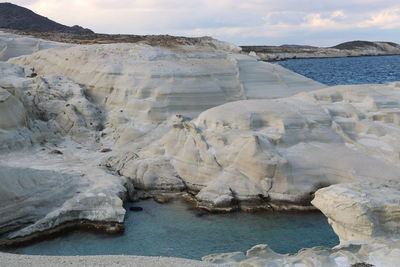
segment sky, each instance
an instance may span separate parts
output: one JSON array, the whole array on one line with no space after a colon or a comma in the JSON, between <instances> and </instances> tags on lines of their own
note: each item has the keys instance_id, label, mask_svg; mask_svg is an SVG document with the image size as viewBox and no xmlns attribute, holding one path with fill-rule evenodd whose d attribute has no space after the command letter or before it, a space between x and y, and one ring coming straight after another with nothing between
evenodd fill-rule
<instances>
[{"instance_id":1,"label":"sky","mask_svg":"<svg viewBox=\"0 0 400 267\"><path fill-rule=\"evenodd\" d=\"M23 6L60 23L71 26L77 24L99 33L136 34L164 34L190 36L209 36L238 45L266 45L299 44L323 46L332 46L342 42L354 40L389 41L400 43L400 0L15 0L11 3Z\"/></svg>"}]
</instances>

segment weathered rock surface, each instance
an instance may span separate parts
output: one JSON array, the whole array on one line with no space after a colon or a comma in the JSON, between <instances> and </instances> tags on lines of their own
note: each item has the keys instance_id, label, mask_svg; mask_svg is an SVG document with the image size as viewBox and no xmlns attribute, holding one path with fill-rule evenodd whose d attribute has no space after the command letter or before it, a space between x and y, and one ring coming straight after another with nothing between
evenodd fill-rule
<instances>
[{"instance_id":1,"label":"weathered rock surface","mask_svg":"<svg viewBox=\"0 0 400 267\"><path fill-rule=\"evenodd\" d=\"M148 177L147 173L155 168L157 173L176 181L180 187L180 180L191 190L195 192L199 205L205 208L228 210L240 206L245 209L249 207L269 207L307 209L315 191L320 188L333 184L351 182L373 182L378 180L382 183L398 180L399 166L400 132L398 127L400 106L400 91L396 84L377 85L339 86L276 100L249 100L230 103L207 110L192 121L182 119L174 124L172 129L160 139L143 148L135 154L127 153L110 157L105 165L132 179L135 183L146 189L157 189L160 185L153 174Z\"/></svg>"},{"instance_id":2,"label":"weathered rock surface","mask_svg":"<svg viewBox=\"0 0 400 267\"><path fill-rule=\"evenodd\" d=\"M358 263L367 263L377 267L394 267L398 266L400 253L400 244L395 242L374 242L376 243L361 244L357 245L349 244L342 247L330 248L318 247L310 248L306 248L293 255L283 254L276 253L266 245L258 245L252 248L245 253L241 252L237 252L221 254L215 254L203 257L203 261L218 264L226 264L230 266L252 266L256 267L271 266L279 266L296 267L300 266L309 267L338 267L351 266Z\"/></svg>"},{"instance_id":3,"label":"weathered rock surface","mask_svg":"<svg viewBox=\"0 0 400 267\"><path fill-rule=\"evenodd\" d=\"M253 58L236 54L236 47L221 42L213 41L196 47L192 45L169 48L154 47L144 44L122 44L68 47L61 47L41 53L36 53L34 57L21 57L12 61L24 64L25 68L8 63L0 62L0 91L1 95L0 110L4 112L0 120L1 129L0 142L0 165L13 174L0 188L11 193L4 196L5 212L9 213L10 209L21 209L17 219L4 216L3 238L23 240L28 239L35 233L82 223L122 223L125 212L122 199L127 198L129 193L134 197L132 184L122 176L110 173L98 164L109 156L102 152L107 148L112 157L119 156L135 157L136 150L160 138L184 118L180 113L193 117L210 107L238 99L266 97L270 95L261 90L268 79L271 97L294 94L300 90L313 90L321 88L320 84L277 66L257 62ZM163 155L139 162L137 179L132 178L136 187L144 189L156 184L156 189L171 191L187 189L185 184ZM49 192L56 183L60 186L56 190ZM29 207L41 205L40 211ZM63 195L56 201L51 201L57 195ZM300 83L299 89L295 85L296 81ZM13 201L23 195L21 200ZM261 68L257 71L252 71L257 67Z\"/></svg>"},{"instance_id":4,"label":"weathered rock surface","mask_svg":"<svg viewBox=\"0 0 400 267\"><path fill-rule=\"evenodd\" d=\"M99 146L95 142L99 135L97 131L102 122L102 112L86 98L84 91L79 85L66 78L58 76L40 76L33 78L26 77L29 73L22 68L8 63L0 62L0 152L0 189L1 193L0 226L2 237L1 243L11 238L28 239L32 234L52 229L69 223L71 227L75 221L101 222L106 230L108 224L122 224L125 212L122 199L126 196L125 178L113 175L98 166L101 152L95 152ZM84 149L75 149L75 147L85 145ZM50 151L60 151L56 155Z\"/></svg>"},{"instance_id":5,"label":"weathered rock surface","mask_svg":"<svg viewBox=\"0 0 400 267\"><path fill-rule=\"evenodd\" d=\"M24 107L21 102L8 92L4 89L0 87L0 111L2 118L0 122L0 128L6 130L14 129L23 126L26 122L26 112Z\"/></svg>"},{"instance_id":6,"label":"weathered rock surface","mask_svg":"<svg viewBox=\"0 0 400 267\"><path fill-rule=\"evenodd\" d=\"M339 184L318 190L312 203L326 215L336 234L339 236L341 243L352 241L364 242L379 238L384 238L400 241L400 208L399 185L398 181L394 181L386 185L378 184L361 183L349 184Z\"/></svg>"},{"instance_id":7,"label":"weathered rock surface","mask_svg":"<svg viewBox=\"0 0 400 267\"><path fill-rule=\"evenodd\" d=\"M237 54L238 47L215 41L208 46L181 46L169 48L151 46L144 44L120 44L76 46L68 48L51 49L28 56L13 59L9 61L26 67L34 67L39 74L63 75L84 86L95 102L102 106L110 113L124 113L119 116L123 122L129 117L150 121L160 122L176 114L192 117L209 108L233 101L246 99L263 98L275 98L289 96L299 92L320 89L324 86L307 78L293 73L279 66L258 62L254 58ZM122 122L113 121L114 125Z\"/></svg>"},{"instance_id":8,"label":"weathered rock surface","mask_svg":"<svg viewBox=\"0 0 400 267\"><path fill-rule=\"evenodd\" d=\"M92 151L84 150L79 152L71 148L75 144L71 143L68 147L65 143L61 149L64 151L63 155L50 155L50 149L32 148L28 150L7 153L0 155L0 163L1 167L0 176L1 181L0 188L2 195L1 222L3 237L2 242L8 243L8 240L17 238L23 241L28 240L32 234L49 230L70 223L69 227L79 226L80 222L85 222L101 223L99 227L107 231L113 232L113 224L123 224L125 212L122 199L126 197L125 179L111 174L97 166L100 155L93 155ZM118 227L115 231L122 230Z\"/></svg>"},{"instance_id":9,"label":"weathered rock surface","mask_svg":"<svg viewBox=\"0 0 400 267\"><path fill-rule=\"evenodd\" d=\"M38 51L45 49L61 46L66 46L66 44L50 41L34 38L27 36L23 36L9 33L0 31L0 61L5 61L13 57L17 57L18 56L31 54Z\"/></svg>"},{"instance_id":10,"label":"weathered rock surface","mask_svg":"<svg viewBox=\"0 0 400 267\"><path fill-rule=\"evenodd\" d=\"M343 43L333 47L318 47L294 45L272 46L242 46L243 51L247 53L253 53L258 56L261 60L268 61L273 61L289 59L309 58L346 57L371 56L394 55L400 54L400 45L392 42L380 42L358 41L353 41L349 42Z\"/></svg>"}]
</instances>

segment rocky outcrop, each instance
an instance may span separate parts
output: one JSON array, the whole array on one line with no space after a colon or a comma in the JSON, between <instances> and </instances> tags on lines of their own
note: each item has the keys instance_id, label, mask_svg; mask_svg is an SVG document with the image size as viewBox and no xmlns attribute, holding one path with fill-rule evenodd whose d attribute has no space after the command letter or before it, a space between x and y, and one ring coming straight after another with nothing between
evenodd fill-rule
<instances>
[{"instance_id":1,"label":"rocky outcrop","mask_svg":"<svg viewBox=\"0 0 400 267\"><path fill-rule=\"evenodd\" d=\"M400 240L400 209L399 186L397 180L391 183L385 184L370 184L366 183L346 184L339 184L318 190L312 203L326 215L335 232L339 236L341 244L349 241L356 242L365 242L380 238L386 238L392 240Z\"/></svg>"},{"instance_id":2,"label":"rocky outcrop","mask_svg":"<svg viewBox=\"0 0 400 267\"><path fill-rule=\"evenodd\" d=\"M40 235L76 226L85 225L113 232L120 231L125 212L122 206L124 198L136 198L132 184L133 180L138 188L145 189L152 184L156 184L158 190L186 190L187 186L164 156L156 157L141 162L137 174L143 184L132 178L128 180L120 173L114 173L99 165L108 155L134 158L137 150L157 140L187 116L193 117L208 108L238 99L291 95L301 90L313 90L321 88L320 84L279 67L259 62L250 57L237 54L237 47L213 40L205 40L200 46L184 45L171 48L155 47L144 44L122 44L62 47L37 53L35 57L25 56L11 60L26 67L0 62L1 109L4 115L0 119L0 164L4 173L0 178L3 182L0 189L5 192L3 202L7 204L1 212L7 213L0 222L3 226L1 244L27 241ZM264 92L263 84L269 80L269 93ZM9 214L13 208L21 211L15 214ZM50 190L56 183L57 190ZM299 89L295 85L295 81L300 84Z\"/></svg>"},{"instance_id":3,"label":"rocky outcrop","mask_svg":"<svg viewBox=\"0 0 400 267\"><path fill-rule=\"evenodd\" d=\"M117 44L76 46L68 48L51 49L28 56L13 59L9 61L22 66L35 68L36 73L50 75L63 75L84 86L91 97L110 113L124 113L119 115L121 121L126 121L130 118L158 122L164 121L172 115L180 114L185 116L194 117L204 110L229 102L238 100L260 98L275 98L289 96L299 92L320 89L323 85L289 71L279 66L258 62L254 58L237 54L237 47L213 40L209 45L183 46L169 48L139 44ZM114 120L112 124L119 124Z\"/></svg>"},{"instance_id":4,"label":"rocky outcrop","mask_svg":"<svg viewBox=\"0 0 400 267\"><path fill-rule=\"evenodd\" d=\"M399 165L399 142L398 119L400 104L399 90L395 84L382 85L339 86L274 100L249 100L230 103L210 109L202 113L193 121L182 119L176 121L171 130L161 138L133 154L128 152L122 156L116 155L109 158L105 165L132 179L137 186L149 190L159 188L161 184L149 172L156 170L175 182L178 189L182 182L194 193L200 207L215 210L247 209L252 208L308 209L314 193L317 189L334 184L351 182L398 181Z\"/></svg>"},{"instance_id":5,"label":"rocky outcrop","mask_svg":"<svg viewBox=\"0 0 400 267\"><path fill-rule=\"evenodd\" d=\"M0 111L2 118L0 122L0 128L6 130L14 129L23 126L26 122L26 112L24 107L21 102L8 92L4 89L0 87Z\"/></svg>"},{"instance_id":6,"label":"rocky outcrop","mask_svg":"<svg viewBox=\"0 0 400 267\"><path fill-rule=\"evenodd\" d=\"M0 225L1 245L19 241L27 241L39 233L58 228L62 229L69 228L82 224L91 225L110 231L121 231L125 212L122 199L127 198L126 179L109 173L104 169L98 167L96 151L101 147L96 144L103 117L102 113L85 95L83 88L69 79L58 76L41 76L33 77L31 71L8 63L0 63L0 152L0 190L1 194Z\"/></svg>"},{"instance_id":7,"label":"rocky outcrop","mask_svg":"<svg viewBox=\"0 0 400 267\"><path fill-rule=\"evenodd\" d=\"M266 245L256 245L245 253L241 252L237 252L221 254L215 254L203 257L203 261L216 264L222 264L230 266L252 266L256 267L271 266L281 266L294 267L298 266L313 267L327 266L325 267L362 266L391 267L398 267L398 258L400 254L400 247L398 242L378 242L374 243L353 245L352 243L342 247L332 248L317 247L311 248L306 248L301 250L297 253L292 255L276 253Z\"/></svg>"},{"instance_id":8,"label":"rocky outcrop","mask_svg":"<svg viewBox=\"0 0 400 267\"><path fill-rule=\"evenodd\" d=\"M5 61L13 57L17 57L18 56L31 54L38 51L45 49L61 46L65 46L68 44L64 44L56 42L48 41L27 36L23 36L9 33L0 31L0 61Z\"/></svg>"},{"instance_id":9,"label":"rocky outcrop","mask_svg":"<svg viewBox=\"0 0 400 267\"><path fill-rule=\"evenodd\" d=\"M278 46L242 46L243 52L250 53L255 53L261 60L268 61L273 61L289 59L310 58L352 57L365 56L400 55L400 45L392 42L379 42L357 41L351 41L331 47L320 47L288 45Z\"/></svg>"},{"instance_id":10,"label":"rocky outcrop","mask_svg":"<svg viewBox=\"0 0 400 267\"><path fill-rule=\"evenodd\" d=\"M105 116L103 137L108 146L126 147L129 143L131 152L158 139L168 131L176 119L175 115L193 118L203 111L228 102L245 99L266 98L275 98L289 96L299 92L320 89L323 85L278 66L256 61L254 58L238 54L238 47L214 40L199 40L200 44L178 45L170 47L151 46L143 43L131 44L87 45L47 50L33 55L16 58L9 61L28 68L35 68L36 73L50 75L62 75L69 78L83 86L89 97L108 114Z\"/></svg>"}]
</instances>

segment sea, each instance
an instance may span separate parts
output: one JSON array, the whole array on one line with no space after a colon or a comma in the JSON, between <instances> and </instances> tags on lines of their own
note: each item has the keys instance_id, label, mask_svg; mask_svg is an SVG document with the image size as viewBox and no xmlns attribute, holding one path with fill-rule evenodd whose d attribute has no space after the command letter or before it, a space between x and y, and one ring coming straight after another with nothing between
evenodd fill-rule
<instances>
[{"instance_id":1,"label":"sea","mask_svg":"<svg viewBox=\"0 0 400 267\"><path fill-rule=\"evenodd\" d=\"M358 57L336 58L301 59L293 59L276 62L278 64L297 73L322 83L330 86L337 85L359 84L374 83L386 83L396 81L400 81L400 55L395 55L391 56L372 56Z\"/></svg>"}]
</instances>

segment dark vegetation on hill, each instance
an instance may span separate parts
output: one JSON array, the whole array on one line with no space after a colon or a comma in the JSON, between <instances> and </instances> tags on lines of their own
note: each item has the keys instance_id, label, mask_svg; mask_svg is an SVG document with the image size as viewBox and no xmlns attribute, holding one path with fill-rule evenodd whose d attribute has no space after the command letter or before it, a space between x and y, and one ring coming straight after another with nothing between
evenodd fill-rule
<instances>
[{"instance_id":1,"label":"dark vegetation on hill","mask_svg":"<svg viewBox=\"0 0 400 267\"><path fill-rule=\"evenodd\" d=\"M0 28L18 30L38 32L59 32L70 33L85 34L94 33L90 29L86 29L76 25L71 27L64 25L60 24L45 17L41 16L26 8L15 5L11 3L0 3Z\"/></svg>"},{"instance_id":2,"label":"dark vegetation on hill","mask_svg":"<svg viewBox=\"0 0 400 267\"><path fill-rule=\"evenodd\" d=\"M348 42L342 43L341 44L331 47L334 48L342 50L350 50L359 48L378 47L379 47L377 43L376 42L364 41L352 41ZM400 48L400 45L392 42L379 42L398 48Z\"/></svg>"}]
</instances>

